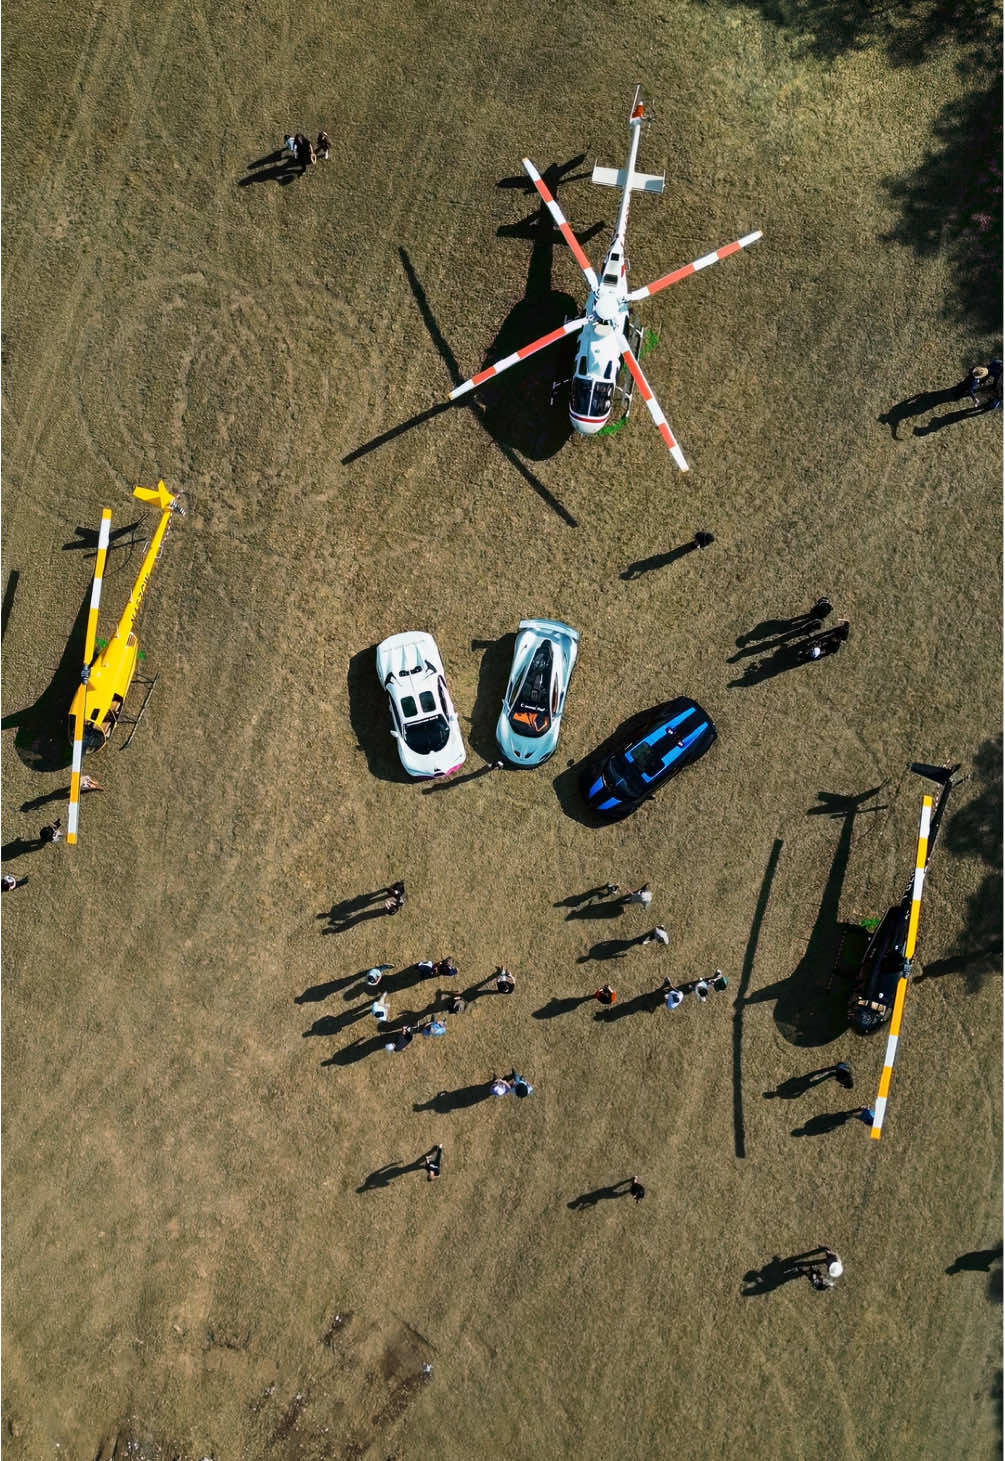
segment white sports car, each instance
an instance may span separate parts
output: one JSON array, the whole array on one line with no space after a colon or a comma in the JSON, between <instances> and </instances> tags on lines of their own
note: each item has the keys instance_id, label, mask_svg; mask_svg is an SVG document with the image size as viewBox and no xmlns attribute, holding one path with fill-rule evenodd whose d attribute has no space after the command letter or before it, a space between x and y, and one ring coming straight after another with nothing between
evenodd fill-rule
<instances>
[{"instance_id":1,"label":"white sports car","mask_svg":"<svg viewBox=\"0 0 1005 1461\"><path fill-rule=\"evenodd\" d=\"M391 721L391 733L397 742L400 759L406 771L413 777L432 777L450 774L463 764L466 754L457 717L447 687L443 664L433 636L421 631L409 631L388 637L378 645L376 653L378 676L388 695Z\"/></svg>"},{"instance_id":2,"label":"white sports car","mask_svg":"<svg viewBox=\"0 0 1005 1461\"><path fill-rule=\"evenodd\" d=\"M548 759L556 749L567 691L578 654L579 632L562 622L545 619L521 620L516 640L510 677L496 731L497 741L506 758L516 765L536 766Z\"/></svg>"}]
</instances>

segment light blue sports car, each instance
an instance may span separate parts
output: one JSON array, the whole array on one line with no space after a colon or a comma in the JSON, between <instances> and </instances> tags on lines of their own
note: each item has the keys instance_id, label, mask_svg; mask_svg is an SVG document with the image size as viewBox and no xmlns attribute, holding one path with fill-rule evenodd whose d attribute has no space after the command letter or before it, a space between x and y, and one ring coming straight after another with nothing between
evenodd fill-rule
<instances>
[{"instance_id":1,"label":"light blue sports car","mask_svg":"<svg viewBox=\"0 0 1005 1461\"><path fill-rule=\"evenodd\" d=\"M516 766L537 766L547 760L556 750L568 686L578 655L579 631L562 622L545 619L528 619L520 622L509 681L496 730L497 741L505 757Z\"/></svg>"}]
</instances>

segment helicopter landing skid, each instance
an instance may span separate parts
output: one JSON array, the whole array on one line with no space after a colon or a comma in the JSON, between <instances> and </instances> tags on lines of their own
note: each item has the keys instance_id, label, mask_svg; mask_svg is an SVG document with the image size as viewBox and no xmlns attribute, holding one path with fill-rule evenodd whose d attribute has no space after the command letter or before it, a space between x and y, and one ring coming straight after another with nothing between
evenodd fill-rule
<instances>
[{"instance_id":1,"label":"helicopter landing skid","mask_svg":"<svg viewBox=\"0 0 1005 1461\"><path fill-rule=\"evenodd\" d=\"M137 679L136 683L142 684L148 687L138 713L135 717L122 715L119 718L132 726L128 736L119 749L123 751L128 748L143 716L160 674L149 680L143 680Z\"/></svg>"}]
</instances>

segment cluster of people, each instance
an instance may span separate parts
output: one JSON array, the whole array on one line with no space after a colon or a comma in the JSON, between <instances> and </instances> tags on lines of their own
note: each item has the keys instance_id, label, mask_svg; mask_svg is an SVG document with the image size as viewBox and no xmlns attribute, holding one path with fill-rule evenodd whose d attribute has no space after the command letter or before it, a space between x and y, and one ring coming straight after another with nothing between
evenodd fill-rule
<instances>
[{"instance_id":1,"label":"cluster of people","mask_svg":"<svg viewBox=\"0 0 1005 1461\"><path fill-rule=\"evenodd\" d=\"M996 357L990 361L987 366L977 365L971 368L966 383L966 392L970 400L981 409L993 410L1002 408L1002 382L1003 360ZM978 398L982 392L986 392L986 399L981 403Z\"/></svg>"},{"instance_id":2,"label":"cluster of people","mask_svg":"<svg viewBox=\"0 0 1005 1461\"><path fill-rule=\"evenodd\" d=\"M316 144L311 141L309 137L301 133L289 134L284 137L284 145L292 160L300 166L302 173L319 160L327 161L330 157L332 142L326 131L322 129L319 132Z\"/></svg>"},{"instance_id":3,"label":"cluster of people","mask_svg":"<svg viewBox=\"0 0 1005 1461\"><path fill-rule=\"evenodd\" d=\"M694 995L700 1003L705 1004L713 991L723 991L728 985L728 979L720 969L716 969L713 977L709 980L702 978L677 986L669 978L665 979L661 988L667 1010L671 1012L678 1008L689 994Z\"/></svg>"}]
</instances>

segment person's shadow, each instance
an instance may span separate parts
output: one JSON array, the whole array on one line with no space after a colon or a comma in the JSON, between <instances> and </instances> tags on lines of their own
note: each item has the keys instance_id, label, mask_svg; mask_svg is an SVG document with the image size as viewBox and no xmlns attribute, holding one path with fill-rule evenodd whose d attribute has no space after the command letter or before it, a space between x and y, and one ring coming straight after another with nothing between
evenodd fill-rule
<instances>
[{"instance_id":1,"label":"person's shadow","mask_svg":"<svg viewBox=\"0 0 1005 1461\"><path fill-rule=\"evenodd\" d=\"M619 575L622 580L631 581L639 578L647 573L659 570L670 565L698 548L698 543L693 540L666 552L633 562Z\"/></svg>"},{"instance_id":2,"label":"person's shadow","mask_svg":"<svg viewBox=\"0 0 1005 1461\"><path fill-rule=\"evenodd\" d=\"M609 939L600 941L594 944L586 954L578 956L577 963L587 963L593 960L599 961L617 958L625 957L632 948L640 945L644 941L645 935L630 939Z\"/></svg>"},{"instance_id":3,"label":"person's shadow","mask_svg":"<svg viewBox=\"0 0 1005 1461\"><path fill-rule=\"evenodd\" d=\"M248 163L246 175L238 180L238 186L244 187L256 183L275 182L282 186L288 185L302 175L302 167L284 146L272 153Z\"/></svg>"},{"instance_id":4,"label":"person's shadow","mask_svg":"<svg viewBox=\"0 0 1005 1461\"><path fill-rule=\"evenodd\" d=\"M423 1154L411 1163L406 1164L398 1162L388 1163L370 1173L355 1191L361 1193L386 1188L393 1181L406 1174L423 1168L427 1154Z\"/></svg>"},{"instance_id":5,"label":"person's shadow","mask_svg":"<svg viewBox=\"0 0 1005 1461\"><path fill-rule=\"evenodd\" d=\"M764 1099L779 1098L790 1100L799 1098L809 1090L823 1081L834 1076L834 1066L830 1065L783 1081L773 1090L764 1091Z\"/></svg>"},{"instance_id":6,"label":"person's shadow","mask_svg":"<svg viewBox=\"0 0 1005 1461\"><path fill-rule=\"evenodd\" d=\"M741 1288L741 1296L757 1296L771 1292L788 1282L804 1276L804 1270L801 1266L801 1261L809 1258L811 1254L806 1254L784 1259L776 1255L760 1269L754 1269L745 1273L743 1281L746 1287ZM818 1255L821 1250L814 1250Z\"/></svg>"},{"instance_id":7,"label":"person's shadow","mask_svg":"<svg viewBox=\"0 0 1005 1461\"><path fill-rule=\"evenodd\" d=\"M571 1210L580 1210L597 1205L600 1201L629 1195L631 1180L630 1176L614 1184L581 1194L567 1203L567 1207Z\"/></svg>"},{"instance_id":8,"label":"person's shadow","mask_svg":"<svg viewBox=\"0 0 1005 1461\"><path fill-rule=\"evenodd\" d=\"M355 1063L378 1051L383 1051L387 1038L383 1033L371 1038L360 1037L348 1046L334 1053L327 1059L320 1063L322 1067L345 1066Z\"/></svg>"},{"instance_id":9,"label":"person's shadow","mask_svg":"<svg viewBox=\"0 0 1005 1461\"><path fill-rule=\"evenodd\" d=\"M17 837L3 845L0 860L7 862L15 859L28 853L36 851L45 845L43 839L39 838L29 840L21 837Z\"/></svg>"},{"instance_id":10,"label":"person's shadow","mask_svg":"<svg viewBox=\"0 0 1005 1461\"><path fill-rule=\"evenodd\" d=\"M610 883L594 887L581 893L570 894L552 905L557 908L562 907L577 908L593 899L603 897L612 896Z\"/></svg>"},{"instance_id":11,"label":"person's shadow","mask_svg":"<svg viewBox=\"0 0 1005 1461\"><path fill-rule=\"evenodd\" d=\"M366 975L364 970L363 974L356 973L309 987L299 995L295 997L294 1002L299 1005L315 1002L320 1002L328 998L332 994L357 982Z\"/></svg>"},{"instance_id":12,"label":"person's shadow","mask_svg":"<svg viewBox=\"0 0 1005 1461\"><path fill-rule=\"evenodd\" d=\"M1000 1242L996 1247L984 1250L975 1250L962 1254L950 1265L945 1270L946 1274L952 1275L965 1271L976 1271L989 1273L994 1263L1002 1258L1003 1246Z\"/></svg>"},{"instance_id":13,"label":"person's shadow","mask_svg":"<svg viewBox=\"0 0 1005 1461\"><path fill-rule=\"evenodd\" d=\"M842 1112L821 1113L809 1119L804 1126L795 1128L790 1132L794 1136L815 1136L828 1134L855 1118L862 1118L863 1108L858 1106Z\"/></svg>"},{"instance_id":14,"label":"person's shadow","mask_svg":"<svg viewBox=\"0 0 1005 1461\"><path fill-rule=\"evenodd\" d=\"M975 414L982 414L985 408L981 405L976 405L971 407L942 415L933 417L925 426L913 428L913 436L926 436L953 424L972 418Z\"/></svg>"},{"instance_id":15,"label":"person's shadow","mask_svg":"<svg viewBox=\"0 0 1005 1461\"><path fill-rule=\"evenodd\" d=\"M822 620L814 619L778 634L778 637L768 642L750 643L738 649L736 653L728 657L727 662L731 664L756 655L774 653L793 640L808 637L819 632L822 628Z\"/></svg>"},{"instance_id":16,"label":"person's shadow","mask_svg":"<svg viewBox=\"0 0 1005 1461\"><path fill-rule=\"evenodd\" d=\"M413 1111L432 1110L443 1114L469 1107L491 1096L491 1081L483 1081L450 1091L442 1090L429 1100L423 1103L413 1103Z\"/></svg>"},{"instance_id":17,"label":"person's shadow","mask_svg":"<svg viewBox=\"0 0 1005 1461\"><path fill-rule=\"evenodd\" d=\"M741 675L727 683L727 688L744 688L760 683L796 667L800 661L793 648L783 643L770 658L761 660L747 667Z\"/></svg>"},{"instance_id":18,"label":"person's shadow","mask_svg":"<svg viewBox=\"0 0 1005 1461\"><path fill-rule=\"evenodd\" d=\"M625 912L625 905L620 897L616 897L613 901L586 903L572 908L566 915L566 921L579 920L605 920L619 917Z\"/></svg>"},{"instance_id":19,"label":"person's shadow","mask_svg":"<svg viewBox=\"0 0 1005 1461\"><path fill-rule=\"evenodd\" d=\"M345 1028L353 1024L370 1013L370 1005L364 1005L335 1016L323 1016L314 1021L313 1025L302 1032L303 1038L307 1038L316 1036L329 1037L339 1033Z\"/></svg>"},{"instance_id":20,"label":"person's shadow","mask_svg":"<svg viewBox=\"0 0 1005 1461\"><path fill-rule=\"evenodd\" d=\"M579 996L567 997L553 997L547 1004L532 1012L533 1017L540 1020L554 1018L570 1012L585 1003L592 1001L594 997L591 993Z\"/></svg>"},{"instance_id":21,"label":"person's shadow","mask_svg":"<svg viewBox=\"0 0 1005 1461\"><path fill-rule=\"evenodd\" d=\"M621 1001L602 1009L595 1014L594 1019L599 1022L613 1022L640 1012L656 1012L664 1002L664 992L660 989L653 991L648 991L629 1000Z\"/></svg>"},{"instance_id":22,"label":"person's shadow","mask_svg":"<svg viewBox=\"0 0 1005 1461\"><path fill-rule=\"evenodd\" d=\"M892 407L877 418L879 423L889 425L893 440L899 440L898 427L903 421L923 414L938 407L963 398L968 392L969 380L965 379L955 385L936 391L919 392Z\"/></svg>"}]
</instances>

